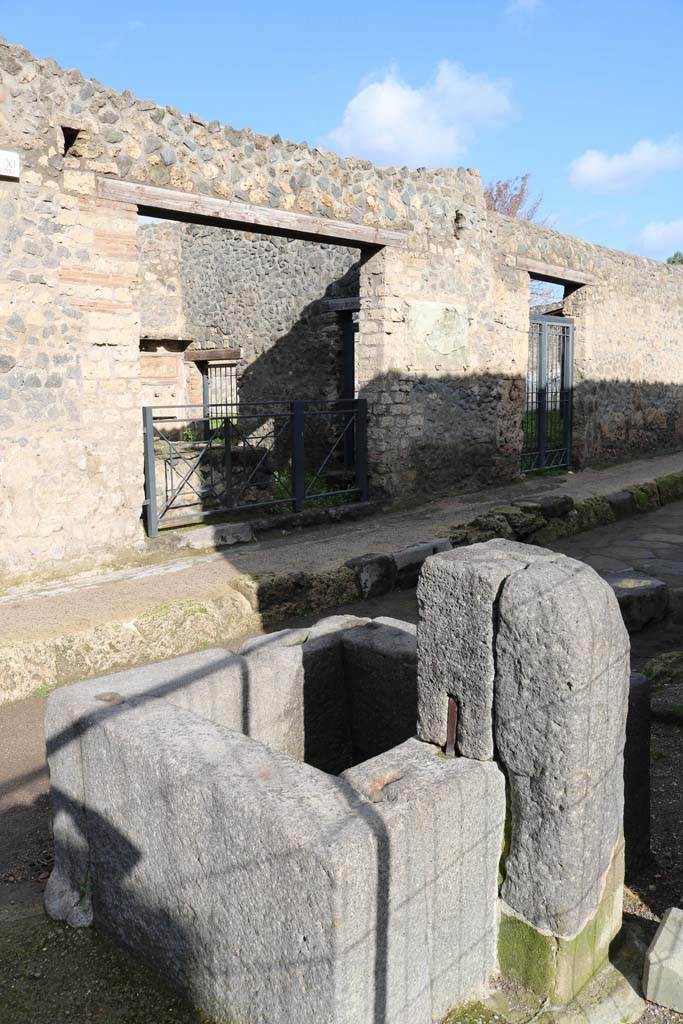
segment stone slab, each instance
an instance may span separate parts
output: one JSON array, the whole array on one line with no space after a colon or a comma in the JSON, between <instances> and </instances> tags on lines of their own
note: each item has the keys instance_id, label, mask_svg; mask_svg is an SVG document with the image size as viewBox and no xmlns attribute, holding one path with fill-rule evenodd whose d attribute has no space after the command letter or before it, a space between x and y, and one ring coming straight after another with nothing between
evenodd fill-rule
<instances>
[{"instance_id":1,"label":"stone slab","mask_svg":"<svg viewBox=\"0 0 683 1024\"><path fill-rule=\"evenodd\" d=\"M81 745L81 721L85 715L117 706L113 701L144 697L149 701L167 698L198 681L215 682L221 690L227 672L229 677L234 669L234 657L229 651L214 649L64 687L51 694L46 704L45 723L46 750L50 774L50 799L55 852L54 868L46 886L45 905L49 914L74 926L88 925L92 919L92 908L88 887L89 851L85 818L85 802Z\"/></svg>"},{"instance_id":2,"label":"stone slab","mask_svg":"<svg viewBox=\"0 0 683 1024\"><path fill-rule=\"evenodd\" d=\"M203 1012L214 1019L267 1020L272 1024L318 1024L322 1020L348 1020L358 1024L441 1019L453 1005L483 995L495 964L497 867L505 817L505 782L498 767L442 758L430 747L413 740L336 779L164 700L122 700L114 704L92 703L80 718L80 733L86 814L83 822L89 853L88 887L96 926L151 966ZM373 796L375 776L393 778Z\"/></svg>"},{"instance_id":3,"label":"stone slab","mask_svg":"<svg viewBox=\"0 0 683 1024\"><path fill-rule=\"evenodd\" d=\"M447 538L434 538L430 540L408 546L392 553L392 558L396 566L398 587L409 588L416 585L423 564L427 558L436 553L451 550L451 541Z\"/></svg>"},{"instance_id":4,"label":"stone slab","mask_svg":"<svg viewBox=\"0 0 683 1024\"><path fill-rule=\"evenodd\" d=\"M417 676L415 635L402 623L372 621L366 625L345 632L342 639L346 677L349 693L351 724L354 748L354 760L358 762L375 756L415 735L417 714Z\"/></svg>"},{"instance_id":5,"label":"stone slab","mask_svg":"<svg viewBox=\"0 0 683 1024\"><path fill-rule=\"evenodd\" d=\"M667 613L669 602L669 592L667 583L636 570L608 571L602 575L612 588L616 596L626 626L631 633L639 631L650 622L661 620Z\"/></svg>"},{"instance_id":6,"label":"stone slab","mask_svg":"<svg viewBox=\"0 0 683 1024\"><path fill-rule=\"evenodd\" d=\"M626 491L618 491L607 495L606 498L610 506L616 520L621 520L635 515L638 511L633 493Z\"/></svg>"},{"instance_id":7,"label":"stone slab","mask_svg":"<svg viewBox=\"0 0 683 1024\"><path fill-rule=\"evenodd\" d=\"M540 559L505 579L498 604L498 626L496 635L495 742L510 785L512 830L501 893L504 900L531 925L563 938L573 938L594 914L601 899L605 879L623 824L623 755L630 669L630 643L612 588L587 565L565 557L554 559Z\"/></svg>"},{"instance_id":8,"label":"stone slab","mask_svg":"<svg viewBox=\"0 0 683 1024\"><path fill-rule=\"evenodd\" d=\"M346 565L354 572L359 593L363 599L377 596L391 591L395 586L398 574L396 562L391 555L370 553L347 561Z\"/></svg>"},{"instance_id":9,"label":"stone slab","mask_svg":"<svg viewBox=\"0 0 683 1024\"><path fill-rule=\"evenodd\" d=\"M574 507L574 500L570 495L562 494L563 495L554 494L552 495L543 495L537 499L541 512L547 518L555 518L568 514Z\"/></svg>"},{"instance_id":10,"label":"stone slab","mask_svg":"<svg viewBox=\"0 0 683 1024\"><path fill-rule=\"evenodd\" d=\"M209 548L216 548L254 541L253 527L247 522L239 523L213 524L191 529L178 534L176 538L177 547L181 549L186 548L198 550Z\"/></svg>"},{"instance_id":11,"label":"stone slab","mask_svg":"<svg viewBox=\"0 0 683 1024\"><path fill-rule=\"evenodd\" d=\"M674 907L668 909L664 915L652 943L647 951L643 976L643 988L646 999L683 1014L683 909Z\"/></svg>"},{"instance_id":12,"label":"stone slab","mask_svg":"<svg viewBox=\"0 0 683 1024\"><path fill-rule=\"evenodd\" d=\"M385 1014L372 1020L440 1021L453 1006L482 994L496 966L497 902L497 867L505 819L505 779L496 764L445 758L430 745L413 739L344 773L343 778L368 801L379 846L390 855L391 877L401 880L407 903L395 907L396 925L405 927L405 944L413 934L414 963L409 966L407 978L396 977L398 993L389 993ZM395 996L426 975L429 979L429 1001L415 1007L412 1016L405 1018ZM422 949L419 936L427 935ZM346 1020L357 1020L350 1013Z\"/></svg>"},{"instance_id":13,"label":"stone slab","mask_svg":"<svg viewBox=\"0 0 683 1024\"><path fill-rule=\"evenodd\" d=\"M495 664L493 643L495 611L501 585L508 575L540 559L545 561L560 557L541 549L510 541L495 540L438 554L428 559L422 571L417 592L420 613L417 634L418 656L418 737L443 747L446 742L448 697L452 695L458 701L457 751L463 756L479 759L493 758L493 731L492 716Z\"/></svg>"}]
</instances>

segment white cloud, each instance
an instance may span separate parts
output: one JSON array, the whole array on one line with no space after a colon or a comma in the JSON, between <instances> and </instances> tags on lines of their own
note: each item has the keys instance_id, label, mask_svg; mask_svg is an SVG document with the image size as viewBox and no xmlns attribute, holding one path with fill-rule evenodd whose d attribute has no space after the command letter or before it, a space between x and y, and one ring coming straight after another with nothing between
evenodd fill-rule
<instances>
[{"instance_id":1,"label":"white cloud","mask_svg":"<svg viewBox=\"0 0 683 1024\"><path fill-rule=\"evenodd\" d=\"M496 123L511 110L508 82L493 80L483 74L471 73L448 61L438 63L434 78L423 86L415 88L402 81L393 68L382 79L364 84L346 106L342 123L327 136L326 142L342 154L371 159L379 163L415 166L438 166L451 165L463 157L479 128Z\"/></svg>"},{"instance_id":2,"label":"white cloud","mask_svg":"<svg viewBox=\"0 0 683 1024\"><path fill-rule=\"evenodd\" d=\"M506 13L511 14L529 14L534 12L539 6L541 0L509 0L505 8Z\"/></svg>"},{"instance_id":3,"label":"white cloud","mask_svg":"<svg viewBox=\"0 0 683 1024\"><path fill-rule=\"evenodd\" d=\"M656 143L646 139L637 142L628 152L609 155L599 150L587 150L570 165L570 181L575 187L599 189L606 191L617 191L636 186L648 178L660 172L674 169L683 168L683 137L676 135L672 135L661 143Z\"/></svg>"},{"instance_id":4,"label":"white cloud","mask_svg":"<svg viewBox=\"0 0 683 1024\"><path fill-rule=\"evenodd\" d=\"M674 251L683 249L683 219L679 219L668 222L651 222L646 225L641 234L643 244L648 251L654 254L665 256L671 255Z\"/></svg>"}]
</instances>

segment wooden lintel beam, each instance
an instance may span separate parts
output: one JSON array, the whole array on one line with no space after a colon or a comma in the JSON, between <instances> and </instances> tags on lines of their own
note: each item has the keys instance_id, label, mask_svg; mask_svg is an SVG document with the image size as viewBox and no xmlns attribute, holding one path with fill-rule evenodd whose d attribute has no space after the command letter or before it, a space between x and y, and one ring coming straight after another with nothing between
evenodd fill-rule
<instances>
[{"instance_id":1,"label":"wooden lintel beam","mask_svg":"<svg viewBox=\"0 0 683 1024\"><path fill-rule=\"evenodd\" d=\"M516 268L528 272L533 278L551 283L561 284L566 283L574 285L588 285L596 282L595 276L590 273L525 257L516 256Z\"/></svg>"},{"instance_id":2,"label":"wooden lintel beam","mask_svg":"<svg viewBox=\"0 0 683 1024\"><path fill-rule=\"evenodd\" d=\"M238 361L242 356L242 348L232 348L234 349L187 350L184 354L185 361L193 362L212 361Z\"/></svg>"},{"instance_id":3,"label":"wooden lintel beam","mask_svg":"<svg viewBox=\"0 0 683 1024\"><path fill-rule=\"evenodd\" d=\"M409 233L332 219L289 210L280 210L252 204L103 177L97 179L97 193L102 199L137 205L140 213L168 217L185 221L216 222L245 230L334 242L347 245L380 247L401 245Z\"/></svg>"},{"instance_id":4,"label":"wooden lintel beam","mask_svg":"<svg viewBox=\"0 0 683 1024\"><path fill-rule=\"evenodd\" d=\"M321 310L329 312L360 311L360 299L357 295L353 297L338 297L324 298L320 300L320 306Z\"/></svg>"}]
</instances>

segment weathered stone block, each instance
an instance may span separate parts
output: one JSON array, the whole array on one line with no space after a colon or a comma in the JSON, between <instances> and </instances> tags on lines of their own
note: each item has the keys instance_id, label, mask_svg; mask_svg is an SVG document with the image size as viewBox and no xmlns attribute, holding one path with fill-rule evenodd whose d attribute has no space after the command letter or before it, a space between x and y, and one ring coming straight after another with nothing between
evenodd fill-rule
<instances>
[{"instance_id":1,"label":"weathered stone block","mask_svg":"<svg viewBox=\"0 0 683 1024\"><path fill-rule=\"evenodd\" d=\"M425 560L435 553L450 550L451 542L446 538L436 538L431 540L412 545L392 553L392 557L396 566L398 587L408 588L416 585L420 571Z\"/></svg>"},{"instance_id":2,"label":"weathered stone block","mask_svg":"<svg viewBox=\"0 0 683 1024\"><path fill-rule=\"evenodd\" d=\"M398 572L396 564L392 556L384 554L374 554L370 553L350 560L346 564L354 573L359 595L363 598L367 598L377 596L392 590L396 583Z\"/></svg>"},{"instance_id":3,"label":"weathered stone block","mask_svg":"<svg viewBox=\"0 0 683 1024\"><path fill-rule=\"evenodd\" d=\"M623 806L623 757L629 674L629 641L614 594L608 584L585 564L560 556L555 559L541 559L508 576L500 593L496 639L495 742L510 783L512 826L510 848L506 861L502 897L528 922L555 935L571 937L581 930L596 910L622 824Z\"/></svg>"},{"instance_id":4,"label":"weathered stone block","mask_svg":"<svg viewBox=\"0 0 683 1024\"><path fill-rule=\"evenodd\" d=\"M575 509L578 515L578 522L579 530L588 530L614 522L616 517L609 502L606 497L596 495L576 502Z\"/></svg>"},{"instance_id":5,"label":"weathered stone block","mask_svg":"<svg viewBox=\"0 0 683 1024\"><path fill-rule=\"evenodd\" d=\"M495 668L494 647L494 625L500 587L507 576L539 559L546 560L553 557L552 553L510 541L490 541L430 557L423 567L417 593L420 612L417 634L418 652L418 737L444 747L446 739L448 697L454 697L458 704L457 751L464 756L479 759L493 758L493 734L492 715Z\"/></svg>"},{"instance_id":6,"label":"weathered stone block","mask_svg":"<svg viewBox=\"0 0 683 1024\"><path fill-rule=\"evenodd\" d=\"M349 690L350 710L355 762L370 758L414 736L416 732L417 700L416 640L413 634L405 629L405 625L375 621L344 633L342 639L347 683Z\"/></svg>"},{"instance_id":7,"label":"weathered stone block","mask_svg":"<svg viewBox=\"0 0 683 1024\"><path fill-rule=\"evenodd\" d=\"M448 760L414 740L335 779L163 700L120 700L90 705L79 712L78 724L87 815L82 822L89 851L88 878L96 925L151 965L203 1011L216 1018L314 1024L323 1019L373 1024L379 1017L402 1024L442 1018L453 1005L481 995L495 966L496 872L505 813L504 778L495 765Z\"/></svg>"},{"instance_id":8,"label":"weathered stone block","mask_svg":"<svg viewBox=\"0 0 683 1024\"><path fill-rule=\"evenodd\" d=\"M570 1003L607 960L610 944L621 927L621 907L623 895L623 843L619 842L604 883L603 894L597 909L591 918L578 933L570 938L561 938L538 930L521 918L510 913L503 902L498 939L498 953L499 967L502 974L555 1004Z\"/></svg>"},{"instance_id":9,"label":"weathered stone block","mask_svg":"<svg viewBox=\"0 0 683 1024\"><path fill-rule=\"evenodd\" d=\"M556 540L576 534L581 529L578 513L573 507L570 511L560 516L552 516L545 526L530 535L529 540L535 544L541 545L551 543Z\"/></svg>"},{"instance_id":10,"label":"weathered stone block","mask_svg":"<svg viewBox=\"0 0 683 1024\"><path fill-rule=\"evenodd\" d=\"M111 712L111 694L118 694L123 701L144 696L147 700L166 698L197 681L215 682L219 691L226 677L234 672L235 658L228 652L216 649L207 651L61 688L51 694L46 707L45 724L46 749L51 778L50 797L55 848L55 864L46 888L45 903L48 914L75 926L89 924L93 918L89 889L89 851L85 813L86 802L80 738L82 717L108 706Z\"/></svg>"},{"instance_id":11,"label":"weathered stone block","mask_svg":"<svg viewBox=\"0 0 683 1024\"><path fill-rule=\"evenodd\" d=\"M683 499L683 471L680 471L658 477L655 480L660 499L662 505L667 504L674 501Z\"/></svg>"},{"instance_id":12,"label":"weathered stone block","mask_svg":"<svg viewBox=\"0 0 683 1024\"><path fill-rule=\"evenodd\" d=\"M626 626L630 632L637 632L650 622L662 619L667 613L669 602L669 589L665 582L634 570L616 571L604 572L604 578L612 588L615 594Z\"/></svg>"},{"instance_id":13,"label":"weathered stone block","mask_svg":"<svg viewBox=\"0 0 683 1024\"><path fill-rule=\"evenodd\" d=\"M640 484L628 486L624 489L632 493L637 507L639 511L650 511L655 509L660 506L660 498L658 488L655 481L648 481Z\"/></svg>"},{"instance_id":14,"label":"weathered stone block","mask_svg":"<svg viewBox=\"0 0 683 1024\"><path fill-rule=\"evenodd\" d=\"M371 823L380 849L391 855L391 879L400 879L406 902L404 906L388 905L393 935L401 927L406 931L397 952L406 956L407 976L392 975L397 992L389 992L384 1020L405 1020L399 1005L407 1005L406 987L417 988L425 977L429 979L429 997L415 1006L410 1020L440 1020L450 1008L485 991L480 979L489 977L496 967L496 871L505 819L505 787L503 775L495 764L444 758L430 746L413 739L344 773L343 778L369 802Z\"/></svg>"},{"instance_id":15,"label":"weathered stone block","mask_svg":"<svg viewBox=\"0 0 683 1024\"><path fill-rule=\"evenodd\" d=\"M201 549L206 548L215 548L253 541L254 535L250 523L226 523L224 524L209 525L189 530L178 535L177 544L179 548Z\"/></svg>"},{"instance_id":16,"label":"weathered stone block","mask_svg":"<svg viewBox=\"0 0 683 1024\"><path fill-rule=\"evenodd\" d=\"M537 500L541 512L547 519L561 517L571 512L574 507L574 499L569 495L563 495L552 494L540 496Z\"/></svg>"},{"instance_id":17,"label":"weathered stone block","mask_svg":"<svg viewBox=\"0 0 683 1024\"><path fill-rule=\"evenodd\" d=\"M634 496L631 492L623 490L607 495L607 500L617 521L632 516L638 511Z\"/></svg>"},{"instance_id":18,"label":"weathered stone block","mask_svg":"<svg viewBox=\"0 0 683 1024\"><path fill-rule=\"evenodd\" d=\"M683 1014L683 909L672 907L667 910L662 919L654 939L647 952L643 977L643 989L646 999Z\"/></svg>"}]
</instances>

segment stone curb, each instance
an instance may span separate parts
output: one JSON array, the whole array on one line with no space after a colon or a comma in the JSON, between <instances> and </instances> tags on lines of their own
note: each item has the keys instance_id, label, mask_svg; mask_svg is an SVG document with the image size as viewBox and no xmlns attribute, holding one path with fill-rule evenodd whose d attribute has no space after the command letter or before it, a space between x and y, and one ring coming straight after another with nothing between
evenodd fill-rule
<instances>
[{"instance_id":1,"label":"stone curb","mask_svg":"<svg viewBox=\"0 0 683 1024\"><path fill-rule=\"evenodd\" d=\"M334 569L313 573L240 575L233 578L223 597L199 603L180 600L154 606L136 620L100 625L84 632L40 640L29 639L0 646L0 704L49 690L62 684L199 650L208 646L232 646L260 628L269 629L290 618L319 612L414 585L424 560L435 552L499 537L543 545L557 539L683 499L683 470L648 482L630 486L617 493L575 501L567 496L547 496L536 501L518 499L453 528L449 538L430 538L388 554L371 553L357 557Z\"/></svg>"},{"instance_id":2,"label":"stone curb","mask_svg":"<svg viewBox=\"0 0 683 1024\"><path fill-rule=\"evenodd\" d=\"M386 506L386 502L373 500L323 508L306 509L300 512L283 512L239 522L219 522L193 526L164 533L157 539L147 542L152 548L162 544L174 549L215 550L236 544L253 542L261 534L277 531L295 530L310 526L359 519L372 514Z\"/></svg>"}]
</instances>

